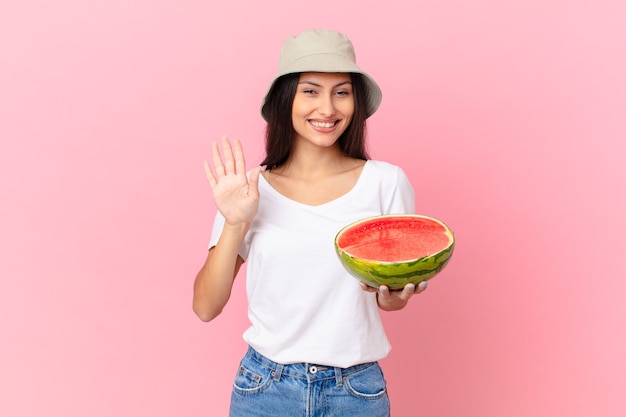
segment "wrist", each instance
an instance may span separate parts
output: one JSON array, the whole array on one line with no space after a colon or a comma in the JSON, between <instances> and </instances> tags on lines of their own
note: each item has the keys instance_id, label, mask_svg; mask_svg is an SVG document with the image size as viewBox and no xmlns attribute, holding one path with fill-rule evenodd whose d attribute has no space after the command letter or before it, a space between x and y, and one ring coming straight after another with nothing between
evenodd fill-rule
<instances>
[{"instance_id":1,"label":"wrist","mask_svg":"<svg viewBox=\"0 0 626 417\"><path fill-rule=\"evenodd\" d=\"M223 228L223 232L237 234L246 234L249 229L251 225L251 222L244 222L230 223L226 221Z\"/></svg>"}]
</instances>

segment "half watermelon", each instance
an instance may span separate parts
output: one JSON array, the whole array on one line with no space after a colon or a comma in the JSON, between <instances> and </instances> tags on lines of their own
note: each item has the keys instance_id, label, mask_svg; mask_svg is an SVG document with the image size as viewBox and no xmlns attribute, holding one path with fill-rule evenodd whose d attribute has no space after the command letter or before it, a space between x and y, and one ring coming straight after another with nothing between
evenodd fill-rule
<instances>
[{"instance_id":1,"label":"half watermelon","mask_svg":"<svg viewBox=\"0 0 626 417\"><path fill-rule=\"evenodd\" d=\"M401 289L408 283L418 284L435 276L447 265L452 255L455 243L454 234L443 222L430 217L414 214L395 214L376 216L360 220L341 229L335 237L334 243L337 254L342 264L350 274L370 286L375 287L386 285L393 290Z\"/></svg>"}]
</instances>

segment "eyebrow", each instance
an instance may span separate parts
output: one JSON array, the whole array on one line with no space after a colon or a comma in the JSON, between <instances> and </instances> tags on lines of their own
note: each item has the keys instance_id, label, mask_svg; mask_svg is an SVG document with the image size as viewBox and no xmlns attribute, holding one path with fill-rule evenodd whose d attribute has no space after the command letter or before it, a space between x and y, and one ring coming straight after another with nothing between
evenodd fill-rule
<instances>
[{"instance_id":1,"label":"eyebrow","mask_svg":"<svg viewBox=\"0 0 626 417\"><path fill-rule=\"evenodd\" d=\"M323 86L319 84L312 81L304 80L302 81L301 81L297 84L309 84L318 87L323 87ZM351 80L347 80L339 83L332 87L334 88L339 87L346 84L352 84Z\"/></svg>"}]
</instances>

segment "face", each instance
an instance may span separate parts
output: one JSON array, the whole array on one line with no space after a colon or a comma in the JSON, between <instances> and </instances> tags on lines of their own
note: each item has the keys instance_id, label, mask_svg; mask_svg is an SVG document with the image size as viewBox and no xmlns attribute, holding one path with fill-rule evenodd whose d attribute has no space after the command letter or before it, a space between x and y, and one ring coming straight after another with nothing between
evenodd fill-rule
<instances>
[{"instance_id":1,"label":"face","mask_svg":"<svg viewBox=\"0 0 626 417\"><path fill-rule=\"evenodd\" d=\"M346 73L301 73L293 103L292 112L292 121L296 136L294 140L307 142L319 146L326 147L333 146L351 122L354 111L354 100L353 89L350 75Z\"/></svg>"}]
</instances>

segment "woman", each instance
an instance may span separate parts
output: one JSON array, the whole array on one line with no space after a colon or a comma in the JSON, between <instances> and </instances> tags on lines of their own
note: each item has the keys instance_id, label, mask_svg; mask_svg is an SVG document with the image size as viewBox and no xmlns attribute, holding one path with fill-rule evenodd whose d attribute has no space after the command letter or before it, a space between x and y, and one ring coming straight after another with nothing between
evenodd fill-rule
<instances>
[{"instance_id":1,"label":"woman","mask_svg":"<svg viewBox=\"0 0 626 417\"><path fill-rule=\"evenodd\" d=\"M362 218L381 214L414 212L414 192L401 168L385 162L370 160L365 149L365 120L376 111L381 101L381 92L374 80L356 65L353 47L347 36L333 31L311 30L287 39L282 46L278 73L264 100L261 112L267 123L265 169L257 166L247 174L241 142L222 138L222 155L217 144L212 144L213 169L205 163L206 173L218 211L215 221L206 261L195 279L193 309L204 322L219 315L229 298L233 282L243 262L247 261L248 314L251 324L243 335L250 348L241 363L233 386L230 413L233 417L256 416L388 416L390 407L384 378L377 361L385 357L390 348L378 310L398 310L404 308L411 296L425 290L425 281L417 288L410 283L401 291L389 291L388 287L369 288L347 274L334 254L333 237L343 226Z\"/></svg>"}]
</instances>

